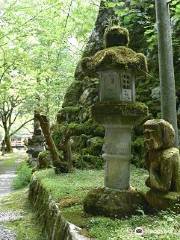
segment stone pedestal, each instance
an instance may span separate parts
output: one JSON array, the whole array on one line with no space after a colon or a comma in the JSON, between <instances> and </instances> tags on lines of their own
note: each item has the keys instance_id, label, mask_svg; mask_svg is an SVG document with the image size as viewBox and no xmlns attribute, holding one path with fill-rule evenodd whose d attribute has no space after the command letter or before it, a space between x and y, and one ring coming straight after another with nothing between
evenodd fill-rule
<instances>
[{"instance_id":1,"label":"stone pedestal","mask_svg":"<svg viewBox=\"0 0 180 240\"><path fill-rule=\"evenodd\" d=\"M84 201L84 208L85 212L95 215L101 215L122 218L120 217L130 216L134 214L138 214L138 210L142 208L145 212L146 206L146 202L143 195L130 187L130 170L131 148L131 133L133 125L143 116L147 115L147 107L141 104L133 103L99 103L94 106L92 110L93 115L96 121L103 125L105 128L105 136L103 148L103 157L106 163L105 169L104 188L91 190Z\"/></svg>"},{"instance_id":2,"label":"stone pedestal","mask_svg":"<svg viewBox=\"0 0 180 240\"><path fill-rule=\"evenodd\" d=\"M109 189L103 188L97 188L99 189L94 189L89 192L84 201L84 209L86 213L94 215L100 215L115 218L122 218L130 216L137 214L137 215L140 214L139 210L143 210L146 213L147 205L143 194L137 191L132 189L126 190L117 191Z\"/></svg>"},{"instance_id":3,"label":"stone pedestal","mask_svg":"<svg viewBox=\"0 0 180 240\"><path fill-rule=\"evenodd\" d=\"M147 108L145 105L138 103L99 103L94 106L92 110L92 114L96 121L101 124L105 127L105 135L103 149L103 157L106 163L105 170L105 178L104 182L105 184L105 188L108 188L116 190L128 190L130 186L130 170L131 148L131 136L132 128L138 120L147 115Z\"/></svg>"},{"instance_id":4,"label":"stone pedestal","mask_svg":"<svg viewBox=\"0 0 180 240\"><path fill-rule=\"evenodd\" d=\"M108 188L116 190L122 190L129 189L130 185L129 183L130 177L130 170L131 148L131 134L132 126L130 125L115 124L111 123L113 124L104 124L105 130L105 137L104 141L103 150L104 152L103 157L106 163L105 170L105 187Z\"/></svg>"}]
</instances>

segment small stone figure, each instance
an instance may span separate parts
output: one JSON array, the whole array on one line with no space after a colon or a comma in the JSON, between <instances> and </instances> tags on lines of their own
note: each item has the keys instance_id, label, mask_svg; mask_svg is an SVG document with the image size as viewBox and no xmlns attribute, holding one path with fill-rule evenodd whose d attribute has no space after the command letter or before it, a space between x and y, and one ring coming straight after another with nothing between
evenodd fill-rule
<instances>
[{"instance_id":1,"label":"small stone figure","mask_svg":"<svg viewBox=\"0 0 180 240\"><path fill-rule=\"evenodd\" d=\"M146 194L146 199L150 206L158 210L164 210L170 208L175 211L179 213L180 211L179 205L180 201L180 159L179 150L174 147L175 137L175 132L171 124L166 121L162 119L153 119L145 122L144 127L145 145L147 152L145 161L149 172L149 176L146 181L146 185L151 189Z\"/></svg>"},{"instance_id":2,"label":"small stone figure","mask_svg":"<svg viewBox=\"0 0 180 240\"><path fill-rule=\"evenodd\" d=\"M175 137L175 133L173 128L171 124L162 119L159 120L155 119L153 120L148 120L144 125L145 145L147 149L146 163L149 171L149 177L146 182L147 186L155 190L158 190L164 192L170 192L168 191L176 192L180 192L180 163L179 150L172 146L174 146Z\"/></svg>"}]
</instances>

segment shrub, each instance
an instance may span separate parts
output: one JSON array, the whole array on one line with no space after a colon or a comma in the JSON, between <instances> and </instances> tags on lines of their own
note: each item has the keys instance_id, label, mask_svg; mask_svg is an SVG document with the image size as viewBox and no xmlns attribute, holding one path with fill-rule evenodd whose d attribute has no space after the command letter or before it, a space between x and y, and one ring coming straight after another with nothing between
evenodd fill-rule
<instances>
[{"instance_id":1,"label":"shrub","mask_svg":"<svg viewBox=\"0 0 180 240\"><path fill-rule=\"evenodd\" d=\"M26 162L23 162L19 164L16 170L17 175L13 180L12 185L13 189L19 189L24 187L28 185L30 181L32 172L32 170L28 165Z\"/></svg>"},{"instance_id":2,"label":"shrub","mask_svg":"<svg viewBox=\"0 0 180 240\"><path fill-rule=\"evenodd\" d=\"M144 140L143 136L140 136L136 137L134 141L132 143L132 153L133 157L131 161L136 167L144 167L145 155Z\"/></svg>"}]
</instances>

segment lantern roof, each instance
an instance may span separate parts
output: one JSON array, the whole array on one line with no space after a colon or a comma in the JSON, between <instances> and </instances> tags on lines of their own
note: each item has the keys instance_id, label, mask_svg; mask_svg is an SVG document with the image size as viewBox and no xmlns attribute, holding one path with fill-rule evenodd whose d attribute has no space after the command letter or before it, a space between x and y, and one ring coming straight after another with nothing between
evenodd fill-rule
<instances>
[{"instance_id":1,"label":"lantern roof","mask_svg":"<svg viewBox=\"0 0 180 240\"><path fill-rule=\"evenodd\" d=\"M124 28L122 28L118 26L114 26L105 32L104 39L105 37L105 44L106 48L102 50L97 52L94 56L82 59L81 65L84 71L88 74L92 74L101 71L109 69L116 68L120 70L126 69L127 70L129 69L134 71L136 75L144 75L147 71L147 64L146 57L141 53L137 53L131 49L126 46L128 46L129 38L128 30Z\"/></svg>"}]
</instances>

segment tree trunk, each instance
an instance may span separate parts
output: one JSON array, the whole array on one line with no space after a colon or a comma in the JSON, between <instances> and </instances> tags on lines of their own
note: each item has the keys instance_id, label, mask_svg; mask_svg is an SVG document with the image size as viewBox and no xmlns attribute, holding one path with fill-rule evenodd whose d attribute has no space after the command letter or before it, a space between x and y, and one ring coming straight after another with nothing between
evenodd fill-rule
<instances>
[{"instance_id":1,"label":"tree trunk","mask_svg":"<svg viewBox=\"0 0 180 240\"><path fill-rule=\"evenodd\" d=\"M166 0L157 0L155 1L156 5L156 14L158 30L158 36L159 58L159 71L160 75L161 95L161 108L162 118L163 118L168 121L172 124L176 133L176 140L175 144L177 147L179 142L178 139L177 114L176 111L176 104L175 81L174 77L173 54L172 45L171 28L169 10L168 4Z\"/></svg>"},{"instance_id":2,"label":"tree trunk","mask_svg":"<svg viewBox=\"0 0 180 240\"><path fill-rule=\"evenodd\" d=\"M11 145L11 141L10 137L8 133L6 133L4 139L6 147L6 152L9 153L13 152L13 149Z\"/></svg>"},{"instance_id":3,"label":"tree trunk","mask_svg":"<svg viewBox=\"0 0 180 240\"><path fill-rule=\"evenodd\" d=\"M1 148L2 156L6 155L5 154L5 141L3 140L1 144Z\"/></svg>"},{"instance_id":4,"label":"tree trunk","mask_svg":"<svg viewBox=\"0 0 180 240\"><path fill-rule=\"evenodd\" d=\"M68 136L65 136L65 138L59 146L62 151L63 151L64 159L67 162L69 171L72 171L73 169L72 153L71 148L70 136L66 135Z\"/></svg>"},{"instance_id":5,"label":"tree trunk","mask_svg":"<svg viewBox=\"0 0 180 240\"><path fill-rule=\"evenodd\" d=\"M11 145L11 140L10 136L6 123L4 122L3 124L5 136L4 135L5 148L5 152L8 153L12 153L13 151L13 149Z\"/></svg>"},{"instance_id":6,"label":"tree trunk","mask_svg":"<svg viewBox=\"0 0 180 240\"><path fill-rule=\"evenodd\" d=\"M53 166L55 167L55 173L59 174L60 173L65 172L69 172L68 164L64 162L60 158L58 151L54 142L52 138L50 130L50 126L49 121L45 115L41 115L37 113L36 114L36 118L39 120L41 128L43 132L47 146L48 146L52 159Z\"/></svg>"}]
</instances>

